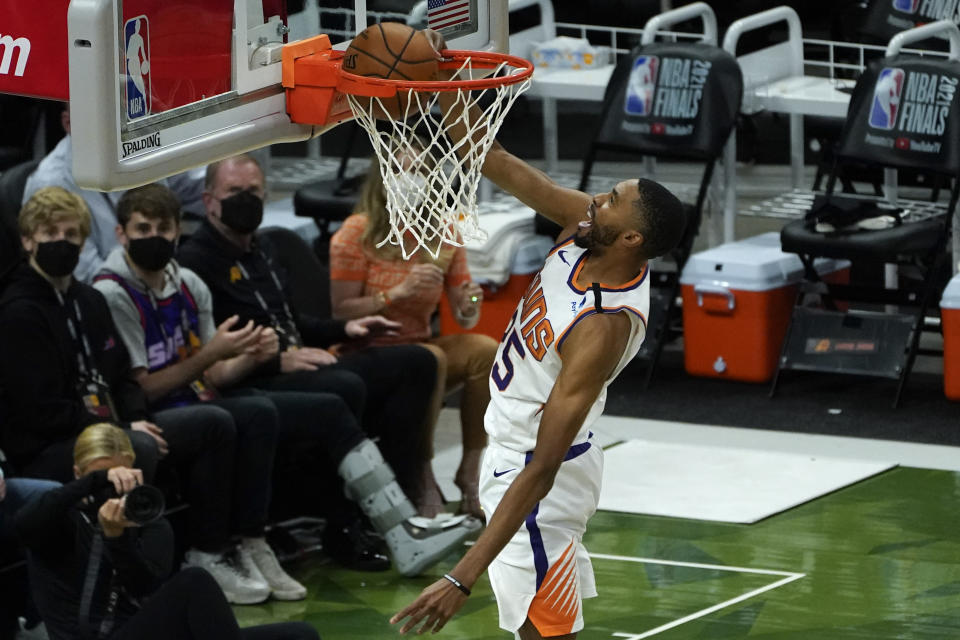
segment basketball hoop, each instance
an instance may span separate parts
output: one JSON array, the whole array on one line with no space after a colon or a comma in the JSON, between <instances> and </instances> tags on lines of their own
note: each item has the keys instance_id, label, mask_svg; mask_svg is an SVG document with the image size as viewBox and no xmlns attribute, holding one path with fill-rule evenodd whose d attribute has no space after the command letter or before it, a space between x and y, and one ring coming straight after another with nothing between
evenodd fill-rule
<instances>
[{"instance_id":1,"label":"basketball hoop","mask_svg":"<svg viewBox=\"0 0 960 640\"><path fill-rule=\"evenodd\" d=\"M438 68L454 72L450 80L436 81L391 80L354 75L340 69L337 90L345 95L355 119L367 132L377 157L386 195L391 231L377 246L389 243L399 246L406 260L421 247L436 259L444 243L460 247L465 241L487 238L478 221L477 193L483 162L506 115L518 96L530 86L533 64L524 59L499 53L447 50ZM403 119L378 119L397 104L401 105ZM456 126L465 134L457 142L447 135ZM441 94L445 94L445 110L441 111L439 103ZM420 180L413 181L409 172L413 168Z\"/></svg>"}]
</instances>

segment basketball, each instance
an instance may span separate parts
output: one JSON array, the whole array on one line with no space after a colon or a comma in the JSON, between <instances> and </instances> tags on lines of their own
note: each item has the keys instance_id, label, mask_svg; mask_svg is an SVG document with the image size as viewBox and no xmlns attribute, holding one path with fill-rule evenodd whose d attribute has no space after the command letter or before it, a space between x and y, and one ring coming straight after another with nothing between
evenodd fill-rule
<instances>
[{"instance_id":1,"label":"basketball","mask_svg":"<svg viewBox=\"0 0 960 640\"><path fill-rule=\"evenodd\" d=\"M423 33L404 24L395 22L385 22L370 26L355 37L345 52L342 67L346 72L365 77L417 81L433 80L437 78L438 62L434 49ZM400 90L395 97L381 99L385 109L375 108L375 117L382 119L402 120L405 114L412 115L416 110L416 105L407 110L411 92Z\"/></svg>"}]
</instances>

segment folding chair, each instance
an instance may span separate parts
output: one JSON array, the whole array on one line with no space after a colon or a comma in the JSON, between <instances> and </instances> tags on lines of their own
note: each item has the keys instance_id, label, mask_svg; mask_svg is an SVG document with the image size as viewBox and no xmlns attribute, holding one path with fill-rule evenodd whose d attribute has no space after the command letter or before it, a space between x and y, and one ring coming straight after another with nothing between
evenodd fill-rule
<instances>
[{"instance_id":1,"label":"folding chair","mask_svg":"<svg viewBox=\"0 0 960 640\"><path fill-rule=\"evenodd\" d=\"M699 229L704 205L715 165L734 127L741 103L743 86L740 69L733 56L716 46L716 28L711 9L701 2L655 16L645 27L642 44L618 62L606 90L599 130L589 149L583 166L580 188L586 190L597 152L604 151L641 155L650 158L703 162L704 168L695 202L686 205L688 221L683 240L677 248L657 263L652 271L650 313L644 345L637 357L648 364L644 386L648 386L664 344L675 333L680 316L675 304L680 292L679 275L690 254ZM701 13L705 23L705 43L652 42L656 28L691 18L690 10Z\"/></svg>"},{"instance_id":2,"label":"folding chair","mask_svg":"<svg viewBox=\"0 0 960 640\"><path fill-rule=\"evenodd\" d=\"M824 195L818 196L804 218L786 225L781 232L782 250L798 254L804 264L806 281L795 306L770 394L776 394L783 370L819 371L881 377L899 380L892 406L898 406L916 355L940 352L919 350L919 342L927 309L937 303L944 280L950 224L960 192L960 106L954 95L960 80L960 32L954 24L944 21L909 31L891 41L887 57L869 65L855 87ZM847 259L855 266L869 264L889 264L886 284L868 281L832 285L819 280L812 264L816 257ZM834 193L839 169L849 164L886 169L889 201L876 196ZM924 171L953 182L947 206L935 201L940 182L931 185L934 201L896 200L896 169ZM951 39L951 56L947 60L897 54L905 41L946 31ZM804 306L804 296L811 293L819 295L822 305ZM855 308L839 309L837 300L853 303Z\"/></svg>"}]
</instances>

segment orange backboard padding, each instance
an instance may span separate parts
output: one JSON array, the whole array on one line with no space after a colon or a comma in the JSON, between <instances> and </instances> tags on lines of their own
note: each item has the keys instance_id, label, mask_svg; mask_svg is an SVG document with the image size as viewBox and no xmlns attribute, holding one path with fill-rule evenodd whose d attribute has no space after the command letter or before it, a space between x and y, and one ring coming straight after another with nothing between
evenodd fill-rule
<instances>
[{"instance_id":1,"label":"orange backboard padding","mask_svg":"<svg viewBox=\"0 0 960 640\"><path fill-rule=\"evenodd\" d=\"M293 122L304 124L327 125L343 121L353 117L345 96L337 90L340 75L339 70L343 54L331 48L328 36L320 35L285 45L281 51L282 67L282 85L286 91L287 112Z\"/></svg>"}]
</instances>

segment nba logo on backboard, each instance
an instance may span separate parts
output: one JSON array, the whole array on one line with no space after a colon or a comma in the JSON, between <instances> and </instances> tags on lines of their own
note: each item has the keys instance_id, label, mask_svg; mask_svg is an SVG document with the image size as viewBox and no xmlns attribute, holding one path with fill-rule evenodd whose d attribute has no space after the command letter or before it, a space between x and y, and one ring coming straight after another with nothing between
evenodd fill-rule
<instances>
[{"instance_id":1,"label":"nba logo on backboard","mask_svg":"<svg viewBox=\"0 0 960 640\"><path fill-rule=\"evenodd\" d=\"M893 0L893 8L899 11L912 14L915 13L920 1L921 0Z\"/></svg>"},{"instance_id":2,"label":"nba logo on backboard","mask_svg":"<svg viewBox=\"0 0 960 640\"><path fill-rule=\"evenodd\" d=\"M880 73L876 82L873 100L869 118L869 125L874 128L890 130L894 128L899 110L899 104L905 78L904 70L897 68L885 68Z\"/></svg>"},{"instance_id":3,"label":"nba logo on backboard","mask_svg":"<svg viewBox=\"0 0 960 640\"><path fill-rule=\"evenodd\" d=\"M659 64L658 56L638 56L633 64L627 87L625 110L627 114L637 116L647 116L651 114L652 110Z\"/></svg>"},{"instance_id":4,"label":"nba logo on backboard","mask_svg":"<svg viewBox=\"0 0 960 640\"><path fill-rule=\"evenodd\" d=\"M126 83L126 111L128 119L140 118L149 114L151 107L150 74L150 51L149 24L146 16L142 15L129 19L124 25L124 52Z\"/></svg>"}]
</instances>

